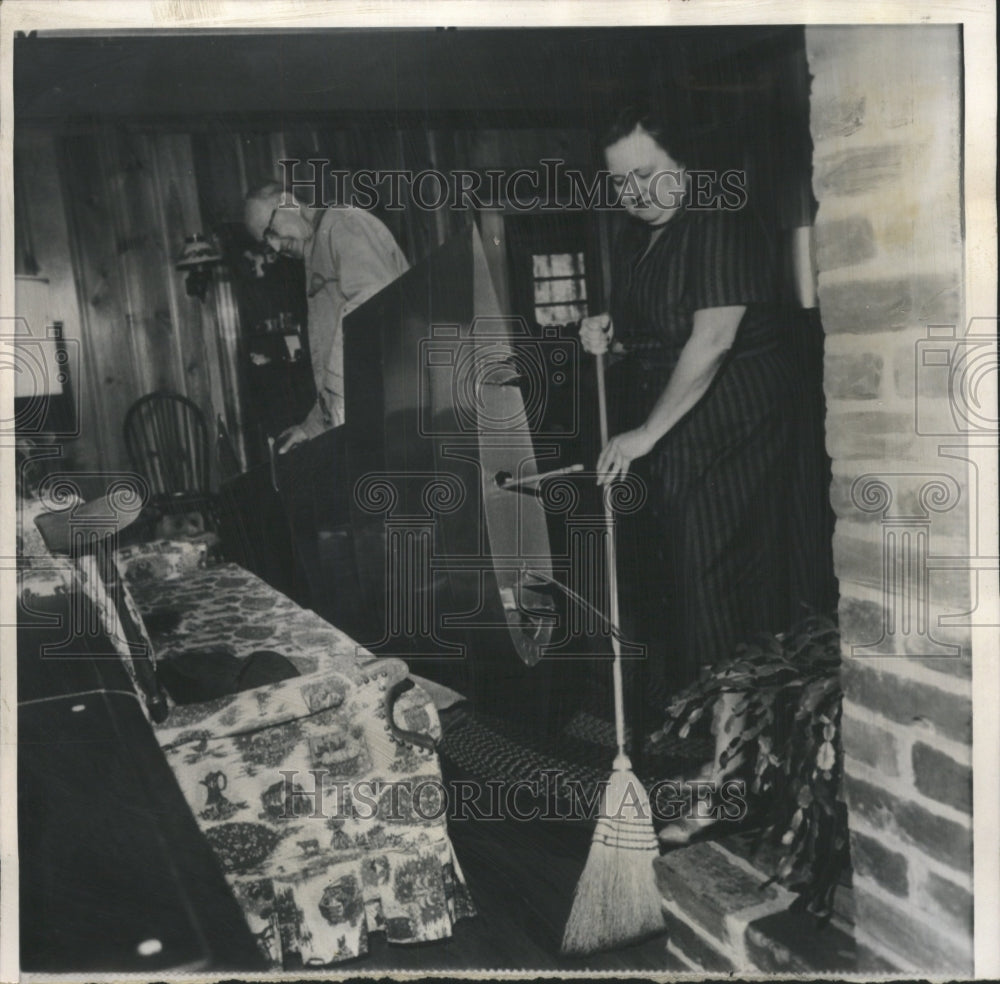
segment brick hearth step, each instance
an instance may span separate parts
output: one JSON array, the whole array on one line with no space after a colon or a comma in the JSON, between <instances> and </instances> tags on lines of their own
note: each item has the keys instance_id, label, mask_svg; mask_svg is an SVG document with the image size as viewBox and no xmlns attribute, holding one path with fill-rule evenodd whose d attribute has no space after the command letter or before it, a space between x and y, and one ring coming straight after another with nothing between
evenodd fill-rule
<instances>
[{"instance_id":1,"label":"brick hearth step","mask_svg":"<svg viewBox=\"0 0 1000 984\"><path fill-rule=\"evenodd\" d=\"M807 973L851 972L860 970L857 949L849 924L837 916L826 926L818 929L813 916L788 910L796 895L776 884L766 885L768 874L758 869L745 857L742 843L734 851L722 840L700 842L665 854L654 862L668 932L667 951L693 969L716 972ZM838 893L849 893L849 889L843 886Z\"/></svg>"}]
</instances>

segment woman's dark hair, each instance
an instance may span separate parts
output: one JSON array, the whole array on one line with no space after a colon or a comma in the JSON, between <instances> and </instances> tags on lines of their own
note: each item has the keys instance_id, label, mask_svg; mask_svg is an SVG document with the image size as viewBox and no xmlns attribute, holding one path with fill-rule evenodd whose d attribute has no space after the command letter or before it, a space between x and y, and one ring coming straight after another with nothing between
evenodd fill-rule
<instances>
[{"instance_id":1,"label":"woman's dark hair","mask_svg":"<svg viewBox=\"0 0 1000 984\"><path fill-rule=\"evenodd\" d=\"M680 163L688 163L688 151L686 129L680 121L656 111L648 106L632 105L622 110L604 132L600 141L600 147L602 151L634 132L638 126L650 136L671 157Z\"/></svg>"}]
</instances>

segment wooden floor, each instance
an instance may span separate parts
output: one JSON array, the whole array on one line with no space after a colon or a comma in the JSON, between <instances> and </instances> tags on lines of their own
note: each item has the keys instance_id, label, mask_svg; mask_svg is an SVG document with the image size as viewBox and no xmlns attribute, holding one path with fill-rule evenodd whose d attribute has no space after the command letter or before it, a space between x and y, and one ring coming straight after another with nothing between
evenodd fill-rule
<instances>
[{"instance_id":1,"label":"wooden floor","mask_svg":"<svg viewBox=\"0 0 1000 984\"><path fill-rule=\"evenodd\" d=\"M546 970L623 972L684 971L684 967L667 951L665 935L587 958L564 958L557 953L575 886L586 859L592 832L592 824L538 820L524 824L511 819L493 821L466 819L449 822L453 844L480 914L457 923L452 940L416 946L388 945L381 934L370 937L371 954L337 969L436 971L461 970Z\"/></svg>"}]
</instances>

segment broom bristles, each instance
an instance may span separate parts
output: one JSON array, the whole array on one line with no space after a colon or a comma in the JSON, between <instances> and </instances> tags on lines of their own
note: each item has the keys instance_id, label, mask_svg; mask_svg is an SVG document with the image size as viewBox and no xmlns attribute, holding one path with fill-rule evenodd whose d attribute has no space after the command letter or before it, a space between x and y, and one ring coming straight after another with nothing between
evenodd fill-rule
<instances>
[{"instance_id":1,"label":"broom bristles","mask_svg":"<svg viewBox=\"0 0 1000 984\"><path fill-rule=\"evenodd\" d=\"M653 862L659 854L647 792L633 773L626 769L616 769L605 787L602 806L587 861L577 886L561 949L564 954L584 955L634 942L662 932L664 928L660 894L656 886Z\"/></svg>"}]
</instances>

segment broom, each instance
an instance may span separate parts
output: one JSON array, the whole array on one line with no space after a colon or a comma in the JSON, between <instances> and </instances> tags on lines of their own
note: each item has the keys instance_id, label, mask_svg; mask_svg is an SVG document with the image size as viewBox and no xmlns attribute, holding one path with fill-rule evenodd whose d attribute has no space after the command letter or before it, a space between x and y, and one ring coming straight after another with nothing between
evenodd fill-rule
<instances>
[{"instance_id":1,"label":"broom","mask_svg":"<svg viewBox=\"0 0 1000 984\"><path fill-rule=\"evenodd\" d=\"M612 634L614 710L618 751L610 778L603 791L602 806L586 864L578 882L561 947L563 953L582 955L630 943L665 929L652 863L659 854L648 794L633 772L625 750L625 727L620 642L618 636L619 612L613 514L607 486L604 491L604 515L608 532L606 557ZM608 429L603 354L596 356L599 413L602 447L608 443Z\"/></svg>"}]
</instances>

